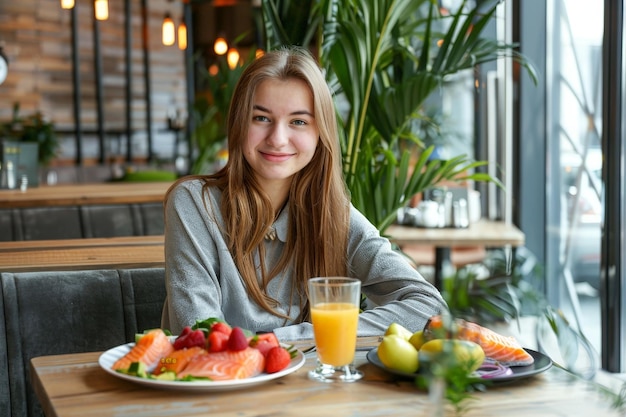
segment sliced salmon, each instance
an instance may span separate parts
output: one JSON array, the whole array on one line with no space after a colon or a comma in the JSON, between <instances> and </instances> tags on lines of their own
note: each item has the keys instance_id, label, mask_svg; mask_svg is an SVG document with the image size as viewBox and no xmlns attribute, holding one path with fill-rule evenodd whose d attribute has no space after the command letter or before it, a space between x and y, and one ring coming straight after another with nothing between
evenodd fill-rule
<instances>
[{"instance_id":1,"label":"sliced salmon","mask_svg":"<svg viewBox=\"0 0 626 417\"><path fill-rule=\"evenodd\" d=\"M133 362L142 362L149 369L156 365L162 357L169 355L174 349L170 340L161 329L154 329L143 335L131 350L125 355L113 364L112 370L123 370L128 369Z\"/></svg>"},{"instance_id":2,"label":"sliced salmon","mask_svg":"<svg viewBox=\"0 0 626 417\"><path fill-rule=\"evenodd\" d=\"M204 377L217 381L249 378L258 375L263 371L265 363L264 357L259 350L249 347L240 351L226 351L211 353L204 355L199 355L191 359L182 372L178 373L178 378L183 378L187 376Z\"/></svg>"},{"instance_id":3,"label":"sliced salmon","mask_svg":"<svg viewBox=\"0 0 626 417\"><path fill-rule=\"evenodd\" d=\"M164 372L171 371L177 374L185 368L191 359L198 355L207 354L205 349L197 346L175 350L169 354L160 358L159 362L153 372L154 375L158 375Z\"/></svg>"},{"instance_id":4,"label":"sliced salmon","mask_svg":"<svg viewBox=\"0 0 626 417\"><path fill-rule=\"evenodd\" d=\"M504 336L477 324L460 319L454 319L454 337L458 339L471 341L480 345L484 352L486 357L507 366L524 366L534 364L534 359L520 344L517 339L511 336ZM430 330L437 329L442 329L444 325L442 316L436 316L431 318L426 328Z\"/></svg>"}]
</instances>

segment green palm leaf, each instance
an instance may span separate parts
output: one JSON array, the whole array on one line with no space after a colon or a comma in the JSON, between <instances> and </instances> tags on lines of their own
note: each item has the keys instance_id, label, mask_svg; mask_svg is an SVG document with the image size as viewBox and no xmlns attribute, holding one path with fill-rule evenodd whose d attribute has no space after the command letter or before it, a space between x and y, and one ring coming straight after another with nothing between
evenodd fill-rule
<instances>
[{"instance_id":1,"label":"green palm leaf","mask_svg":"<svg viewBox=\"0 0 626 417\"><path fill-rule=\"evenodd\" d=\"M282 45L309 45L314 37L317 27L321 21L321 16L311 12L316 2L313 0L285 0L283 1L262 1L262 7L266 44L267 49L273 49Z\"/></svg>"}]
</instances>

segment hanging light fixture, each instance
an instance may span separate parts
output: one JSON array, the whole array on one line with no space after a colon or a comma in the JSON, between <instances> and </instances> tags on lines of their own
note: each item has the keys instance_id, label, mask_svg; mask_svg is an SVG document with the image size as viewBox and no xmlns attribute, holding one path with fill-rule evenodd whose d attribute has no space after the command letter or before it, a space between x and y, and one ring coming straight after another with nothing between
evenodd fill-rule
<instances>
[{"instance_id":1,"label":"hanging light fixture","mask_svg":"<svg viewBox=\"0 0 626 417\"><path fill-rule=\"evenodd\" d=\"M216 38L215 42L214 43L214 50L217 55L223 55L227 53L228 51L228 44L225 38L220 36L220 37Z\"/></svg>"},{"instance_id":2,"label":"hanging light fixture","mask_svg":"<svg viewBox=\"0 0 626 417\"><path fill-rule=\"evenodd\" d=\"M109 13L108 0L95 0L94 4L95 12L95 16L97 20L107 20L109 16Z\"/></svg>"},{"instance_id":3,"label":"hanging light fixture","mask_svg":"<svg viewBox=\"0 0 626 417\"><path fill-rule=\"evenodd\" d=\"M178 28L178 46L180 50L185 50L187 47L187 27L184 21L181 21L181 22Z\"/></svg>"},{"instance_id":4,"label":"hanging light fixture","mask_svg":"<svg viewBox=\"0 0 626 417\"><path fill-rule=\"evenodd\" d=\"M170 46L175 43L175 26L173 21L169 13L166 13L165 17L162 24L162 41L163 45Z\"/></svg>"},{"instance_id":5,"label":"hanging light fixture","mask_svg":"<svg viewBox=\"0 0 626 417\"><path fill-rule=\"evenodd\" d=\"M75 4L74 0L61 0L61 8L64 9L70 9L74 8Z\"/></svg>"},{"instance_id":6,"label":"hanging light fixture","mask_svg":"<svg viewBox=\"0 0 626 417\"><path fill-rule=\"evenodd\" d=\"M237 49L235 48L231 48L228 50L227 59L228 65L231 70L235 69L237 66L239 62L240 55Z\"/></svg>"}]
</instances>

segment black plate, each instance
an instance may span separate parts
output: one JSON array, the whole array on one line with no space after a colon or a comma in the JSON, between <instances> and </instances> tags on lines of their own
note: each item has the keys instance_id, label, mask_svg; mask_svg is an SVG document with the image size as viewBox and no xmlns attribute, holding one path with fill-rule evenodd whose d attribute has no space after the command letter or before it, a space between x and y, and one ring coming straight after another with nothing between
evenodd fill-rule
<instances>
[{"instance_id":1,"label":"black plate","mask_svg":"<svg viewBox=\"0 0 626 417\"><path fill-rule=\"evenodd\" d=\"M539 352L524 348L534 359L534 363L526 366L511 366L510 368L514 374L486 379L484 381L505 382L514 381L532 376L546 371L552 366L552 362L549 357ZM419 375L419 371L416 373L408 373L387 368L380 360L377 353L378 348L376 348L369 351L366 356L369 362L378 367L386 371L399 376L410 378L414 378Z\"/></svg>"}]
</instances>

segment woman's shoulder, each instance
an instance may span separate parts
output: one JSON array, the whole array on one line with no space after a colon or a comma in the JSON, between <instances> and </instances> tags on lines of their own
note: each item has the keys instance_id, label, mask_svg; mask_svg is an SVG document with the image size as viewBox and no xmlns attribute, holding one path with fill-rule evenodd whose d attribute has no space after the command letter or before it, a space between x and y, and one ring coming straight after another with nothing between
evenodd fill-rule
<instances>
[{"instance_id":1,"label":"woman's shoulder","mask_svg":"<svg viewBox=\"0 0 626 417\"><path fill-rule=\"evenodd\" d=\"M355 207L350 203L350 235L352 238L368 236L378 236L379 232L375 225L371 223L369 219L364 215Z\"/></svg>"},{"instance_id":2,"label":"woman's shoulder","mask_svg":"<svg viewBox=\"0 0 626 417\"><path fill-rule=\"evenodd\" d=\"M211 200L218 201L221 199L221 192L217 186L209 186L205 187L206 181L200 176L187 176L189 177L184 177L176 181L170 188L167 193L167 199L176 200L176 201L189 199L201 201L207 198L206 192Z\"/></svg>"},{"instance_id":3,"label":"woman's shoulder","mask_svg":"<svg viewBox=\"0 0 626 417\"><path fill-rule=\"evenodd\" d=\"M184 191L196 193L201 193L206 183L206 181L203 176L195 175L190 175L178 179L176 182L174 182L168 191L168 193L179 192ZM208 185L210 186L206 187L207 191L212 194L221 194L217 188L217 187Z\"/></svg>"},{"instance_id":4,"label":"woman's shoulder","mask_svg":"<svg viewBox=\"0 0 626 417\"><path fill-rule=\"evenodd\" d=\"M350 205L350 212L349 210L351 226L355 224L357 224L361 226L370 226L375 228L375 226L371 223L367 217L360 212L351 202Z\"/></svg>"}]
</instances>

